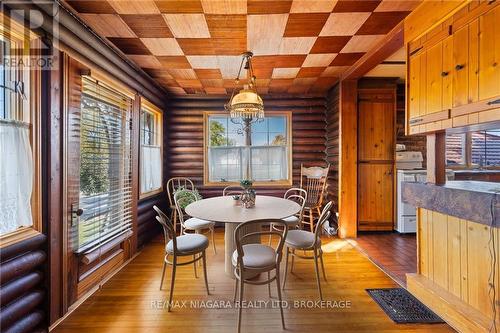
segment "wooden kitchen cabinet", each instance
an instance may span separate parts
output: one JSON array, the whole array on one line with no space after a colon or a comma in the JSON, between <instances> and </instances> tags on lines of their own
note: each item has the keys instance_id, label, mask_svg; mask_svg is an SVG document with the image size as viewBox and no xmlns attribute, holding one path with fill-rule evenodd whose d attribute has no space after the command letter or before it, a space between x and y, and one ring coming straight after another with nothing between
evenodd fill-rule
<instances>
[{"instance_id":1,"label":"wooden kitchen cabinet","mask_svg":"<svg viewBox=\"0 0 500 333\"><path fill-rule=\"evenodd\" d=\"M431 132L448 128L465 126L479 123L483 121L500 120L500 4L493 2L474 3L469 4L453 16L444 21L418 39L408 43L407 120L409 134Z\"/></svg>"}]
</instances>

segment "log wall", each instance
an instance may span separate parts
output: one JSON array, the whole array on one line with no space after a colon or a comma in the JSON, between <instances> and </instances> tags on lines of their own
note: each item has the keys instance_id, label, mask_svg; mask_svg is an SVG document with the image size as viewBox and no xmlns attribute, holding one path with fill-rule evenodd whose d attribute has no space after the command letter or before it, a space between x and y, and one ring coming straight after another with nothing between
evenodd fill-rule
<instances>
[{"instance_id":1,"label":"log wall","mask_svg":"<svg viewBox=\"0 0 500 333\"><path fill-rule=\"evenodd\" d=\"M338 174L339 158L339 94L340 90L338 85L336 85L328 92L326 102L326 146L325 157L327 162L330 163L330 170L328 180L328 199L334 201L334 210L337 211L339 183L339 172Z\"/></svg>"},{"instance_id":2,"label":"log wall","mask_svg":"<svg viewBox=\"0 0 500 333\"><path fill-rule=\"evenodd\" d=\"M46 248L46 236L41 234L11 245L1 249L0 254L0 324L1 332L8 333L19 333L39 331L45 330L47 317L46 304L46 299L47 295L44 284L44 266L47 260Z\"/></svg>"},{"instance_id":3,"label":"log wall","mask_svg":"<svg viewBox=\"0 0 500 333\"><path fill-rule=\"evenodd\" d=\"M203 187L203 115L205 111L224 111L223 107L228 98L183 98L171 100L167 103L168 107L166 123L166 152L165 156L170 177L186 177L191 178L203 197L209 197L221 195L223 187ZM321 97L282 97L264 96L265 111L290 111L292 115L292 138L293 184L298 186L300 179L300 167L302 163L307 166L325 166L326 120L326 100ZM257 187L257 193L266 195L282 196L288 187Z\"/></svg>"}]
</instances>

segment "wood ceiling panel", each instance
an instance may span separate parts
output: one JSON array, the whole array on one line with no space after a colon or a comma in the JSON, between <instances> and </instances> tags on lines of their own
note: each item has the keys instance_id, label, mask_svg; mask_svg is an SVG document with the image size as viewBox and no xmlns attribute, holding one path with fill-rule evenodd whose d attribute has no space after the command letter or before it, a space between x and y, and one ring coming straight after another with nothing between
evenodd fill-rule
<instances>
[{"instance_id":1,"label":"wood ceiling panel","mask_svg":"<svg viewBox=\"0 0 500 333\"><path fill-rule=\"evenodd\" d=\"M139 38L118 38L112 37L114 38L107 38L124 53L128 55L147 55L151 54L148 48L143 44Z\"/></svg>"},{"instance_id":2,"label":"wood ceiling panel","mask_svg":"<svg viewBox=\"0 0 500 333\"><path fill-rule=\"evenodd\" d=\"M190 63L185 56L159 56L160 57L157 57L158 61L166 68L188 69L191 69L191 65Z\"/></svg>"},{"instance_id":3,"label":"wood ceiling panel","mask_svg":"<svg viewBox=\"0 0 500 333\"><path fill-rule=\"evenodd\" d=\"M272 14L270 15L249 15L247 18L247 47L256 55L263 55L278 54L279 48L287 22L288 14Z\"/></svg>"},{"instance_id":4,"label":"wood ceiling panel","mask_svg":"<svg viewBox=\"0 0 500 333\"><path fill-rule=\"evenodd\" d=\"M119 37L132 38L137 37L130 27L122 19L119 15L113 14L82 14L81 16L84 21L97 33L102 36L107 37Z\"/></svg>"},{"instance_id":5,"label":"wood ceiling panel","mask_svg":"<svg viewBox=\"0 0 500 333\"><path fill-rule=\"evenodd\" d=\"M130 1L124 0L110 0L109 3L115 10L118 14L159 14L160 12L158 8L153 0L142 0L138 1L128 0Z\"/></svg>"},{"instance_id":6,"label":"wood ceiling panel","mask_svg":"<svg viewBox=\"0 0 500 333\"><path fill-rule=\"evenodd\" d=\"M201 0L202 5L204 10L204 13L209 14L247 14L247 0Z\"/></svg>"},{"instance_id":7,"label":"wood ceiling panel","mask_svg":"<svg viewBox=\"0 0 500 333\"><path fill-rule=\"evenodd\" d=\"M321 31L319 35L322 36L351 36L355 34L368 18L370 15L370 13L332 13L329 17Z\"/></svg>"},{"instance_id":8,"label":"wood ceiling panel","mask_svg":"<svg viewBox=\"0 0 500 333\"><path fill-rule=\"evenodd\" d=\"M379 0L371 1L373 0L339 0L334 7L333 12L372 12L377 8L381 1Z\"/></svg>"},{"instance_id":9,"label":"wood ceiling panel","mask_svg":"<svg viewBox=\"0 0 500 333\"><path fill-rule=\"evenodd\" d=\"M293 0L292 5L290 11L292 13L330 13L336 5L337 0Z\"/></svg>"},{"instance_id":10,"label":"wood ceiling panel","mask_svg":"<svg viewBox=\"0 0 500 333\"><path fill-rule=\"evenodd\" d=\"M284 34L285 37L308 37L312 36L314 37L318 36L322 29L329 16L329 13L297 13L289 15Z\"/></svg>"},{"instance_id":11,"label":"wood ceiling panel","mask_svg":"<svg viewBox=\"0 0 500 333\"><path fill-rule=\"evenodd\" d=\"M325 67L329 65L333 60L337 54L338 53L320 53L318 54L308 54L302 65L302 67Z\"/></svg>"},{"instance_id":12,"label":"wood ceiling panel","mask_svg":"<svg viewBox=\"0 0 500 333\"><path fill-rule=\"evenodd\" d=\"M373 12L370 16L357 32L356 34L361 35L386 34L390 31L410 13L408 12Z\"/></svg>"},{"instance_id":13,"label":"wood ceiling panel","mask_svg":"<svg viewBox=\"0 0 500 333\"><path fill-rule=\"evenodd\" d=\"M358 35L352 37L342 50L341 53L350 53L367 52L377 44L385 35Z\"/></svg>"},{"instance_id":14,"label":"wood ceiling panel","mask_svg":"<svg viewBox=\"0 0 500 333\"><path fill-rule=\"evenodd\" d=\"M187 56L187 58L192 67L192 68L199 69L217 69L218 67L218 61L216 56Z\"/></svg>"},{"instance_id":15,"label":"wood ceiling panel","mask_svg":"<svg viewBox=\"0 0 500 333\"><path fill-rule=\"evenodd\" d=\"M247 14L278 14L289 13L291 8L292 0L247 0Z\"/></svg>"},{"instance_id":16,"label":"wood ceiling panel","mask_svg":"<svg viewBox=\"0 0 500 333\"><path fill-rule=\"evenodd\" d=\"M207 23L205 19L205 15L201 14L163 14L163 16L173 34L177 38L211 38Z\"/></svg>"},{"instance_id":17,"label":"wood ceiling panel","mask_svg":"<svg viewBox=\"0 0 500 333\"><path fill-rule=\"evenodd\" d=\"M142 38L141 40L145 46L149 49L152 54L156 56L167 56L184 55L183 51L180 47L176 39L174 38Z\"/></svg>"},{"instance_id":18,"label":"wood ceiling panel","mask_svg":"<svg viewBox=\"0 0 500 333\"><path fill-rule=\"evenodd\" d=\"M200 79L222 79L222 75L219 69L194 69L195 72L197 77Z\"/></svg>"},{"instance_id":19,"label":"wood ceiling panel","mask_svg":"<svg viewBox=\"0 0 500 333\"><path fill-rule=\"evenodd\" d=\"M369 51L419 3L415 0L193 0L116 0L110 1L71 0L67 2L96 33L106 38L161 85L167 88L169 92L181 94L229 94L236 85L234 80L241 62L241 54L248 50L254 52L253 65L259 91L263 93L310 93L324 92L365 53ZM246 80L245 70L241 75L240 87Z\"/></svg>"},{"instance_id":20,"label":"wood ceiling panel","mask_svg":"<svg viewBox=\"0 0 500 333\"><path fill-rule=\"evenodd\" d=\"M170 38L174 37L167 25L164 19L161 15L141 15L134 14L130 15L121 15L122 19L139 38Z\"/></svg>"},{"instance_id":21,"label":"wood ceiling panel","mask_svg":"<svg viewBox=\"0 0 500 333\"><path fill-rule=\"evenodd\" d=\"M203 8L200 0L181 0L183 1L175 0L160 0L155 2L157 7L161 13L203 13Z\"/></svg>"},{"instance_id":22,"label":"wood ceiling panel","mask_svg":"<svg viewBox=\"0 0 500 333\"><path fill-rule=\"evenodd\" d=\"M283 55L292 54L307 54L309 53L317 38L318 37L283 37L279 49L279 54Z\"/></svg>"},{"instance_id":23,"label":"wood ceiling panel","mask_svg":"<svg viewBox=\"0 0 500 333\"><path fill-rule=\"evenodd\" d=\"M351 36L333 36L329 37L319 37L316 41L314 45L311 50L311 54L324 53L339 53L351 38Z\"/></svg>"}]
</instances>

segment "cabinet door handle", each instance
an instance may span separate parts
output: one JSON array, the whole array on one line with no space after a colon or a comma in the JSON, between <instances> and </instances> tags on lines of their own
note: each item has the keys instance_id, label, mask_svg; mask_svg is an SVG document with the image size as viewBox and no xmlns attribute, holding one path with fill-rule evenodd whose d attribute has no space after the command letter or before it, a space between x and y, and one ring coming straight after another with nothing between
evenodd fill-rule
<instances>
[{"instance_id":1,"label":"cabinet door handle","mask_svg":"<svg viewBox=\"0 0 500 333\"><path fill-rule=\"evenodd\" d=\"M464 68L464 65L460 64L457 64L455 67L456 70L460 70Z\"/></svg>"},{"instance_id":2,"label":"cabinet door handle","mask_svg":"<svg viewBox=\"0 0 500 333\"><path fill-rule=\"evenodd\" d=\"M441 71L441 76L444 77L448 76L449 72L447 71L443 71L442 73Z\"/></svg>"}]
</instances>

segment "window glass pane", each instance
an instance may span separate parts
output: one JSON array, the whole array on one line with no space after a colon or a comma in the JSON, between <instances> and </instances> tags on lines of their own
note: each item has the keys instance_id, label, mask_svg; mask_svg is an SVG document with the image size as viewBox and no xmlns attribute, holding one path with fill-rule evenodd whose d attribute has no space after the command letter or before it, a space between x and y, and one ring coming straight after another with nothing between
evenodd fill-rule
<instances>
[{"instance_id":1,"label":"window glass pane","mask_svg":"<svg viewBox=\"0 0 500 333\"><path fill-rule=\"evenodd\" d=\"M227 132L228 124L228 119L220 117L210 117L209 124L209 146L226 146L228 142Z\"/></svg>"},{"instance_id":2,"label":"window glass pane","mask_svg":"<svg viewBox=\"0 0 500 333\"><path fill-rule=\"evenodd\" d=\"M491 130L486 132L487 157L485 163L486 166L500 166L500 130Z\"/></svg>"},{"instance_id":3,"label":"window glass pane","mask_svg":"<svg viewBox=\"0 0 500 333\"><path fill-rule=\"evenodd\" d=\"M252 146L267 146L268 144L268 134L264 132L253 132L252 135Z\"/></svg>"},{"instance_id":4,"label":"window glass pane","mask_svg":"<svg viewBox=\"0 0 500 333\"><path fill-rule=\"evenodd\" d=\"M140 126L141 130L140 173L140 184L141 194L151 192L161 188L162 176L161 146L160 129L160 116L149 109L143 109L141 112L141 122Z\"/></svg>"},{"instance_id":5,"label":"window glass pane","mask_svg":"<svg viewBox=\"0 0 500 333\"><path fill-rule=\"evenodd\" d=\"M453 166L454 165L460 165L465 164L465 134L450 134L446 136L446 153L447 165Z\"/></svg>"}]
</instances>

